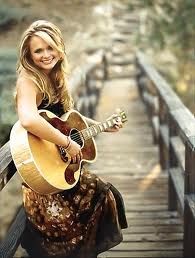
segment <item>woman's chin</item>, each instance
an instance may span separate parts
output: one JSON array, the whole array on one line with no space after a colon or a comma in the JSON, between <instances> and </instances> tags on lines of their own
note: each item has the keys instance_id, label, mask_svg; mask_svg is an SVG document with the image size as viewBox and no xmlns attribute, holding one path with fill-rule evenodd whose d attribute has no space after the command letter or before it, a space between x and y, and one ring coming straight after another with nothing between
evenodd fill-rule
<instances>
[{"instance_id":1,"label":"woman's chin","mask_svg":"<svg viewBox=\"0 0 195 258\"><path fill-rule=\"evenodd\" d=\"M54 68L55 64L56 63L51 63L53 64L43 65L40 66L41 70L42 70L46 73L48 73Z\"/></svg>"}]
</instances>

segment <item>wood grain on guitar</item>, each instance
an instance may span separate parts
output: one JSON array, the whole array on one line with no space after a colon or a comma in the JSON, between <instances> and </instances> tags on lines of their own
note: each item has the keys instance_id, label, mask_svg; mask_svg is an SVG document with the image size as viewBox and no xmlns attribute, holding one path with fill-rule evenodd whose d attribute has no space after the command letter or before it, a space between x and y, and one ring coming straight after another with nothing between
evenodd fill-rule
<instances>
[{"instance_id":1,"label":"wood grain on guitar","mask_svg":"<svg viewBox=\"0 0 195 258\"><path fill-rule=\"evenodd\" d=\"M81 147L83 157L80 163L76 164L72 164L70 155L65 150L62 146L57 146L50 142L40 138L26 131L21 125L19 121L16 122L11 131L10 138L10 147L13 160L20 175L25 183L36 192L43 194L51 194L70 189L75 186L79 179L81 167L81 162L94 162L96 158L97 152L94 137L100 133L111 127L115 124L117 119L121 119L123 123L128 119L123 111L121 111L109 120L89 127L81 114L74 110L68 112L60 118L51 112L46 110L39 110L39 114L53 126L64 134L71 137L71 139L77 142Z\"/></svg>"}]
</instances>

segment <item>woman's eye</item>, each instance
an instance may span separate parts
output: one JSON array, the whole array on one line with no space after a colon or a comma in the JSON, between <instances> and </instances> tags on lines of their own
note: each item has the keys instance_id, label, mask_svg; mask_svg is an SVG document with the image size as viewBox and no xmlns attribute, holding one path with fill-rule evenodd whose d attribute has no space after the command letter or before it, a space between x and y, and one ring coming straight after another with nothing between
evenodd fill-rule
<instances>
[{"instance_id":1,"label":"woman's eye","mask_svg":"<svg viewBox=\"0 0 195 258\"><path fill-rule=\"evenodd\" d=\"M35 49L35 53L40 53L41 51L41 49L37 49L36 51Z\"/></svg>"},{"instance_id":2,"label":"woman's eye","mask_svg":"<svg viewBox=\"0 0 195 258\"><path fill-rule=\"evenodd\" d=\"M49 45L48 50L52 50L54 49L50 46Z\"/></svg>"}]
</instances>

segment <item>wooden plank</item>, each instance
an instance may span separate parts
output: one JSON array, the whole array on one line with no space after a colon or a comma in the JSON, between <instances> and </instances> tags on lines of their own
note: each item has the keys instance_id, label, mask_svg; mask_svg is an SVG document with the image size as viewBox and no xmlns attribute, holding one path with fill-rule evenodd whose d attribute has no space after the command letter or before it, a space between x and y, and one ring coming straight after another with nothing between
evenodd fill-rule
<instances>
[{"instance_id":1,"label":"wooden plank","mask_svg":"<svg viewBox=\"0 0 195 258\"><path fill-rule=\"evenodd\" d=\"M158 225L156 226L171 225L181 225L182 223L181 219L177 218L166 219L158 218L160 219L156 218L140 218L142 219L138 218L130 218L132 219L128 219L128 224L131 226L129 227L134 226L138 226L136 225L141 226L141 225L146 226L151 226Z\"/></svg>"},{"instance_id":2,"label":"wooden plank","mask_svg":"<svg viewBox=\"0 0 195 258\"><path fill-rule=\"evenodd\" d=\"M146 226L140 225L142 226L131 226L131 224L130 223L129 228L123 230L124 234L126 233L130 234L139 233L183 233L183 226L181 225L160 225Z\"/></svg>"},{"instance_id":3,"label":"wooden plank","mask_svg":"<svg viewBox=\"0 0 195 258\"><path fill-rule=\"evenodd\" d=\"M186 195L185 200L186 205L188 206L190 210L194 221L195 221L195 194L189 194L191 195Z\"/></svg>"},{"instance_id":4,"label":"wooden plank","mask_svg":"<svg viewBox=\"0 0 195 258\"><path fill-rule=\"evenodd\" d=\"M181 241L172 241L168 242L133 242L133 244L130 244L126 242L123 242L111 249L114 251L114 250L121 251L135 251L137 250L142 251L146 251L165 250L163 251L172 250L183 250L183 248L181 244Z\"/></svg>"},{"instance_id":5,"label":"wooden plank","mask_svg":"<svg viewBox=\"0 0 195 258\"><path fill-rule=\"evenodd\" d=\"M180 137L176 136L173 137L172 136L170 142L176 157L179 165L183 172L185 171L185 146L182 141Z\"/></svg>"},{"instance_id":6,"label":"wooden plank","mask_svg":"<svg viewBox=\"0 0 195 258\"><path fill-rule=\"evenodd\" d=\"M98 64L102 63L104 56L104 52L103 50L99 50L92 56L89 59L82 67L82 69L80 69L76 68L72 73L72 75L69 80L69 83L71 91L72 96L75 97L76 94L77 96L77 91L79 90L81 83L82 85L83 80L83 76L89 73L95 69L95 68Z\"/></svg>"},{"instance_id":7,"label":"wooden plank","mask_svg":"<svg viewBox=\"0 0 195 258\"><path fill-rule=\"evenodd\" d=\"M166 250L154 251L142 251L136 250L138 251L130 251L126 252L118 251L111 251L103 253L99 255L98 254L98 258L149 258L153 257L158 258L183 258L183 253L180 249L180 251L176 250L170 251Z\"/></svg>"},{"instance_id":8,"label":"wooden plank","mask_svg":"<svg viewBox=\"0 0 195 258\"><path fill-rule=\"evenodd\" d=\"M160 199L150 199L146 200L140 199L128 200L126 197L125 201L125 205L133 206L136 205L142 205L144 204L145 206L152 205L159 205L159 201L162 205L166 205L168 204L168 200L164 198Z\"/></svg>"},{"instance_id":9,"label":"wooden plank","mask_svg":"<svg viewBox=\"0 0 195 258\"><path fill-rule=\"evenodd\" d=\"M169 139L168 126L166 125L160 125L159 132L160 130L160 134L165 145L168 150L169 147Z\"/></svg>"},{"instance_id":10,"label":"wooden plank","mask_svg":"<svg viewBox=\"0 0 195 258\"><path fill-rule=\"evenodd\" d=\"M9 142L8 142L3 146L1 147L0 152L0 191L2 190L12 177L15 174L16 170L15 166L12 160L12 156L11 155Z\"/></svg>"},{"instance_id":11,"label":"wooden plank","mask_svg":"<svg viewBox=\"0 0 195 258\"><path fill-rule=\"evenodd\" d=\"M5 145L4 144L2 148L1 146L0 153L0 178L2 178L3 174L3 172L7 167L12 160L12 156L11 155L9 142L8 141Z\"/></svg>"},{"instance_id":12,"label":"wooden plank","mask_svg":"<svg viewBox=\"0 0 195 258\"><path fill-rule=\"evenodd\" d=\"M162 219L169 218L178 218L178 212L174 211L163 211L157 212L159 211L154 212L152 211L144 212L146 211L142 212L136 212L138 211L130 212L132 211L128 212L127 211L126 217L127 215L127 219L136 218L134 217L139 218L151 218L149 219L158 218L160 219L161 217Z\"/></svg>"},{"instance_id":13,"label":"wooden plank","mask_svg":"<svg viewBox=\"0 0 195 258\"><path fill-rule=\"evenodd\" d=\"M183 241L183 233L175 233L169 232L171 233L153 233L131 234L124 234L123 237L123 242L131 242L133 246L133 242L139 242L137 241L144 242L159 242L176 241Z\"/></svg>"},{"instance_id":14,"label":"wooden plank","mask_svg":"<svg viewBox=\"0 0 195 258\"><path fill-rule=\"evenodd\" d=\"M119 172L115 174L109 173L109 172L104 174L105 173L101 173L104 175L101 176L110 176L111 179L112 177L112 181L120 182L124 182L128 181L131 182L135 180L140 180L140 183L143 180L147 179L151 179L153 181L151 182L156 182L160 181L161 182L166 182L167 184L168 173L167 175L166 171L160 172L160 173L156 175L157 174L147 174L146 172L143 174L136 174L132 175L128 173L128 169L126 172L126 170L124 171ZM93 168L92 171L93 173ZM112 158L111 156L110 158Z\"/></svg>"},{"instance_id":15,"label":"wooden plank","mask_svg":"<svg viewBox=\"0 0 195 258\"><path fill-rule=\"evenodd\" d=\"M177 194L178 200L180 204L180 206L182 210L183 213L184 211L184 179L183 174L180 168L171 168L170 170L169 168L169 172L174 186L174 188Z\"/></svg>"},{"instance_id":16,"label":"wooden plank","mask_svg":"<svg viewBox=\"0 0 195 258\"><path fill-rule=\"evenodd\" d=\"M184 143L187 141L190 143L192 149L194 149L195 147L195 123L193 114L190 111L187 107L184 107L177 110L172 111L171 114L173 121L175 121L179 134L181 137Z\"/></svg>"},{"instance_id":17,"label":"wooden plank","mask_svg":"<svg viewBox=\"0 0 195 258\"><path fill-rule=\"evenodd\" d=\"M161 204L155 205L149 205L145 206L144 203L144 201L142 205L134 204L136 205L126 206L126 211L146 211L144 212L149 211L162 211L167 209L169 207L166 205Z\"/></svg>"},{"instance_id":18,"label":"wooden plank","mask_svg":"<svg viewBox=\"0 0 195 258\"><path fill-rule=\"evenodd\" d=\"M185 195L185 200L184 219L184 257L189 258L194 258L195 256L195 244L194 246L195 238L195 229L194 231L195 225L195 194L187 194L189 195Z\"/></svg>"},{"instance_id":19,"label":"wooden plank","mask_svg":"<svg viewBox=\"0 0 195 258\"><path fill-rule=\"evenodd\" d=\"M130 199L136 199L134 198L142 199L143 201L143 197L145 199L163 199L167 198L167 193L166 189L165 191L160 190L162 191L160 192L159 193L155 195L155 192L153 191L148 192L144 191L138 191L134 193L130 193L132 194L127 197ZM125 200L126 198L125 196L129 194L129 192L127 191L123 191L123 189L119 189L121 192Z\"/></svg>"},{"instance_id":20,"label":"wooden plank","mask_svg":"<svg viewBox=\"0 0 195 258\"><path fill-rule=\"evenodd\" d=\"M19 244L20 240L20 238L23 232L25 227L26 219L25 213L23 207L21 207L15 219L7 233L7 234L5 238L0 244L0 256L1 258L14 257L14 254Z\"/></svg>"},{"instance_id":21,"label":"wooden plank","mask_svg":"<svg viewBox=\"0 0 195 258\"><path fill-rule=\"evenodd\" d=\"M185 106L184 105L176 94L172 89L172 88L167 82L156 70L148 61L145 55L139 51L138 51L136 55L138 64L139 64L146 74L151 80L154 84L159 94L168 108L168 110L174 110L178 108L182 108Z\"/></svg>"}]
</instances>

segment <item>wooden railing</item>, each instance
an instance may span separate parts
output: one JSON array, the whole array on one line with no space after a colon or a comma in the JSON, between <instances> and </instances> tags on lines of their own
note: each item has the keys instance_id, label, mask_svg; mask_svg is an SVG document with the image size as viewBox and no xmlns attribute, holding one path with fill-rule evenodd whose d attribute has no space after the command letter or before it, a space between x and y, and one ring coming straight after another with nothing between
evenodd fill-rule
<instances>
[{"instance_id":1,"label":"wooden railing","mask_svg":"<svg viewBox=\"0 0 195 258\"><path fill-rule=\"evenodd\" d=\"M107 77L107 65L106 58L103 51L99 51L92 56L91 56L88 62L81 67L74 70L70 79L69 84L71 91L75 104L75 108L84 115L92 118L94 116L99 97L100 92L104 81ZM3 258L13 257L16 250L20 242L20 239L25 227L25 214L23 208L21 207L8 231L4 239L0 244L0 257ZM9 181L15 173L16 171L14 164L13 164L9 146L9 141L0 149L0 192Z\"/></svg>"},{"instance_id":2,"label":"wooden railing","mask_svg":"<svg viewBox=\"0 0 195 258\"><path fill-rule=\"evenodd\" d=\"M184 105L169 85L156 70L147 60L143 53L138 52L136 57L137 67L137 79L140 95L146 106L147 111L153 130L153 141L159 145L159 160L163 171L167 171L169 176L168 183L168 208L170 211L177 210L179 211L184 220L184 258L195 258L195 119L193 115Z\"/></svg>"}]
</instances>

